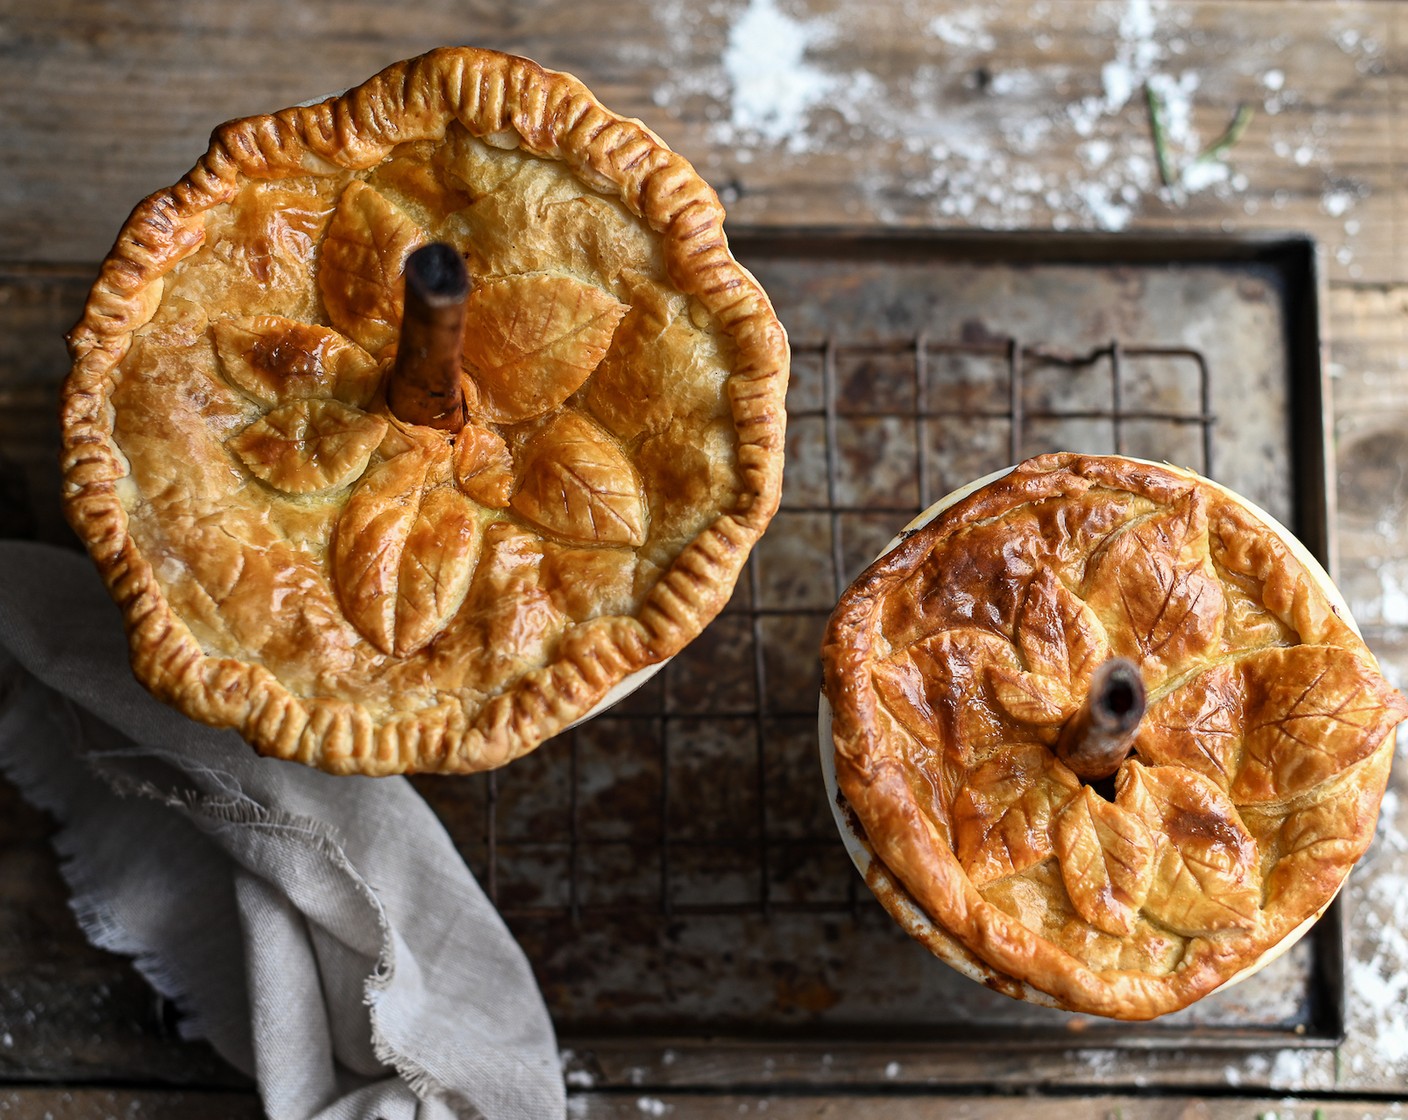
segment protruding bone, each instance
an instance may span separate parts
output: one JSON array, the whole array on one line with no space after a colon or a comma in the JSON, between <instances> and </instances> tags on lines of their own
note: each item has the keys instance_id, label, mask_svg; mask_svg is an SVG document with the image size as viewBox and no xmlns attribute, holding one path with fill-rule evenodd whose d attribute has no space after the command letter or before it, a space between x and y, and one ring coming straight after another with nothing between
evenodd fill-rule
<instances>
[{"instance_id":1,"label":"protruding bone","mask_svg":"<svg viewBox=\"0 0 1408 1120\"><path fill-rule=\"evenodd\" d=\"M1116 772L1132 747L1147 704L1146 694L1138 666L1126 658L1111 658L1098 667L1092 677L1090 688L1079 710L1068 721L1062 731L1056 749L1058 756L1080 778L1089 781L1105 778Z\"/></svg>"},{"instance_id":2,"label":"protruding bone","mask_svg":"<svg viewBox=\"0 0 1408 1120\"><path fill-rule=\"evenodd\" d=\"M438 241L417 250L408 257L405 273L405 300L401 335L387 393L389 408L403 422L458 432L466 420L461 371L466 302L469 290L468 275L458 252L449 245Z\"/></svg>"}]
</instances>

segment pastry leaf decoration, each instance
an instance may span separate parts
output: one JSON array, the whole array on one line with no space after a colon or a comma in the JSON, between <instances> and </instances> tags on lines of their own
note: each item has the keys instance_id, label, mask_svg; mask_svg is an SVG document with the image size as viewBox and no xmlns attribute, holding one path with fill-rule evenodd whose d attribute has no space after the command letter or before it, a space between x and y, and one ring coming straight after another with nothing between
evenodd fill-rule
<instances>
[{"instance_id":1,"label":"pastry leaf decoration","mask_svg":"<svg viewBox=\"0 0 1408 1120\"><path fill-rule=\"evenodd\" d=\"M1330 795L1291 812L1282 823L1279 833L1279 859L1268 881L1268 902L1272 902L1280 891L1302 888L1307 880L1319 879L1325 882L1325 897L1332 895L1338 880L1335 869L1349 865L1362 856L1372 839L1380 798L1375 784L1347 781L1337 784ZM1385 757L1382 764L1386 772L1390 759Z\"/></svg>"},{"instance_id":2,"label":"pastry leaf decoration","mask_svg":"<svg viewBox=\"0 0 1408 1120\"><path fill-rule=\"evenodd\" d=\"M491 522L485 529L481 557L459 617L465 622L466 640L484 652L484 659L469 659L468 687L477 687L499 677L512 666L523 666L557 640L570 621L555 602L545 567L546 541L509 520Z\"/></svg>"},{"instance_id":3,"label":"pastry leaf decoration","mask_svg":"<svg viewBox=\"0 0 1408 1120\"><path fill-rule=\"evenodd\" d=\"M508 507L513 487L513 465L510 453L503 439L492 430L471 423L465 425L454 439L454 473L457 484L464 493L478 503L489 508L501 509Z\"/></svg>"},{"instance_id":4,"label":"pastry leaf decoration","mask_svg":"<svg viewBox=\"0 0 1408 1120\"><path fill-rule=\"evenodd\" d=\"M937 750L949 749L957 763L965 767L980 760L991 750L1014 740L1012 722L998 705L985 702L990 687L997 692L998 682L1021 678L1020 662L1010 642L998 635L971 627L940 631L875 664L873 681L891 712L920 742ZM1023 703L1031 698L1023 691L1019 698Z\"/></svg>"},{"instance_id":5,"label":"pastry leaf decoration","mask_svg":"<svg viewBox=\"0 0 1408 1120\"><path fill-rule=\"evenodd\" d=\"M1132 659L1140 665L1147 687L1157 686L1172 665L1186 666L1217 647L1226 610L1225 597L1209 556L1207 507L1199 492L1192 491L1171 509L1147 516L1118 532L1094 559L1085 576L1086 604L1103 620L1110 635L1110 653Z\"/></svg>"},{"instance_id":6,"label":"pastry leaf decoration","mask_svg":"<svg viewBox=\"0 0 1408 1120\"><path fill-rule=\"evenodd\" d=\"M1209 488L1173 485L1114 507L1075 548L1066 503L1040 532L1021 532L1022 512L959 524L935 539L910 572L908 589L885 608L870 674L885 726L907 735L895 752L906 762L918 807L989 902L1010 909L1016 886L988 887L1015 874L1046 891L1050 873L1031 869L1050 860L1086 936L1171 938L1263 929L1263 910L1284 896L1317 892L1326 901L1370 837L1389 762L1384 740L1408 713L1408 700L1377 674L1372 658L1328 606L1301 603L1314 577L1298 567L1272 533L1250 534ZM1059 758L1072 747L1070 721L1089 697L1096 668L1117 655L1138 665L1150 701L1108 801L1099 783L1083 786ZM1305 617L1311 636L1293 630L1288 619ZM1042 920L1066 922L1073 916L1062 908Z\"/></svg>"},{"instance_id":7,"label":"pastry leaf decoration","mask_svg":"<svg viewBox=\"0 0 1408 1120\"><path fill-rule=\"evenodd\" d=\"M1065 804L1080 793L1080 784L1074 775L1039 744L1023 744L1001 750L969 773L951 808L956 855L974 883L979 886L1026 869L1053 855L1052 819Z\"/></svg>"},{"instance_id":8,"label":"pastry leaf decoration","mask_svg":"<svg viewBox=\"0 0 1408 1120\"><path fill-rule=\"evenodd\" d=\"M996 698L1003 711L1015 721L1037 727L1055 727L1063 723L1076 709L1077 703L1066 684L1055 678L1008 668L1000 664L994 664L990 671L990 677Z\"/></svg>"},{"instance_id":9,"label":"pastry leaf decoration","mask_svg":"<svg viewBox=\"0 0 1408 1120\"><path fill-rule=\"evenodd\" d=\"M1087 686L1095 669L1108 657L1109 643L1103 627L1094 612L1076 595L1065 587L1049 568L1041 568L1030 583L1017 617L1017 644L1032 672L1053 679L1069 692L1080 686Z\"/></svg>"},{"instance_id":10,"label":"pastry leaf decoration","mask_svg":"<svg viewBox=\"0 0 1408 1120\"><path fill-rule=\"evenodd\" d=\"M323 242L317 270L317 286L328 315L334 325L376 358L397 342L403 310L402 276L408 255L429 240L424 230L374 189L355 179L345 190L330 221Z\"/></svg>"},{"instance_id":11,"label":"pastry leaf decoration","mask_svg":"<svg viewBox=\"0 0 1408 1120\"><path fill-rule=\"evenodd\" d=\"M268 406L297 399L326 397L365 408L377 391L381 372L375 360L364 350L334 330L271 315L215 322L212 331L221 368L227 379L257 403Z\"/></svg>"},{"instance_id":12,"label":"pastry leaf decoration","mask_svg":"<svg viewBox=\"0 0 1408 1120\"><path fill-rule=\"evenodd\" d=\"M355 485L336 523L328 565L342 612L362 636L383 654L405 658L428 646L460 607L478 561L482 509L512 509L544 534L571 545L606 546L596 566L626 589L617 597L629 600L635 559L615 555L620 546L640 547L647 538L648 509L640 475L616 438L580 411L539 419L563 406L599 366L628 307L601 287L546 273L503 275L477 282L466 307L464 388L467 412L481 422L469 422L452 438L360 409L386 407L379 388L401 334L406 259L431 237L415 220L368 183L355 179L344 189L328 222L317 259L315 285L332 328L269 315L221 321L211 329L219 367L230 384L270 411L226 441L230 451L256 478L292 496ZM538 431L515 433L515 453L494 426L538 420Z\"/></svg>"},{"instance_id":13,"label":"pastry leaf decoration","mask_svg":"<svg viewBox=\"0 0 1408 1120\"><path fill-rule=\"evenodd\" d=\"M1142 722L1135 750L1153 764L1182 765L1203 774L1225 790L1229 790L1238 770L1242 746L1241 720L1243 707L1242 677L1236 662L1223 662L1187 680L1151 704Z\"/></svg>"},{"instance_id":14,"label":"pastry leaf decoration","mask_svg":"<svg viewBox=\"0 0 1408 1120\"><path fill-rule=\"evenodd\" d=\"M1232 797L1239 805L1284 799L1308 790L1371 753L1392 727L1408 713L1402 697L1358 658L1338 647L1296 646L1264 650L1247 659L1241 669L1245 683L1244 748L1242 763L1232 787Z\"/></svg>"},{"instance_id":15,"label":"pastry leaf decoration","mask_svg":"<svg viewBox=\"0 0 1408 1120\"><path fill-rule=\"evenodd\" d=\"M389 459L368 472L350 498L336 525L331 572L344 613L363 637L382 653L405 659L425 646L443 629L463 601L473 573L480 538L475 505L453 486L449 446L442 443L418 447Z\"/></svg>"},{"instance_id":16,"label":"pastry leaf decoration","mask_svg":"<svg viewBox=\"0 0 1408 1120\"><path fill-rule=\"evenodd\" d=\"M550 533L569 540L591 543L638 546L646 541L646 510L641 481L630 461L609 434L581 413L564 412L543 429L526 448L520 463L521 484L510 505L521 516Z\"/></svg>"},{"instance_id":17,"label":"pastry leaf decoration","mask_svg":"<svg viewBox=\"0 0 1408 1120\"><path fill-rule=\"evenodd\" d=\"M1193 936L1229 929L1246 929L1255 925L1261 902L1257 845L1228 797L1208 779L1192 771L1172 766L1147 767L1133 761L1125 763L1119 774L1117 804L1149 824L1154 833L1171 841L1160 845L1144 911L1156 921L1181 934Z\"/></svg>"},{"instance_id":18,"label":"pastry leaf decoration","mask_svg":"<svg viewBox=\"0 0 1408 1120\"><path fill-rule=\"evenodd\" d=\"M1306 792L1371 754L1394 724L1407 713L1400 698L1364 660L1339 646L1270 647L1216 664L1184 682L1151 705L1136 750L1150 762L1183 766L1205 775L1230 794L1234 804L1249 805L1285 800Z\"/></svg>"},{"instance_id":19,"label":"pastry leaf decoration","mask_svg":"<svg viewBox=\"0 0 1408 1120\"><path fill-rule=\"evenodd\" d=\"M289 494L309 494L349 484L361 475L388 427L385 420L330 399L306 399L278 406L229 439L227 445L254 476L276 489Z\"/></svg>"},{"instance_id":20,"label":"pastry leaf decoration","mask_svg":"<svg viewBox=\"0 0 1408 1120\"><path fill-rule=\"evenodd\" d=\"M1149 892L1156 847L1149 830L1142 820L1119 805L1104 800L1087 786L1078 797L1071 800L1056 818L1055 843L1065 887L1078 915L1098 929L1115 936L1126 936L1133 932L1135 920Z\"/></svg>"},{"instance_id":21,"label":"pastry leaf decoration","mask_svg":"<svg viewBox=\"0 0 1408 1120\"><path fill-rule=\"evenodd\" d=\"M473 412L492 422L514 423L540 416L558 407L587 380L605 354L627 306L603 290L562 275L532 274L508 276L487 281L472 290L466 310L464 354L467 371L478 393Z\"/></svg>"},{"instance_id":22,"label":"pastry leaf decoration","mask_svg":"<svg viewBox=\"0 0 1408 1120\"><path fill-rule=\"evenodd\" d=\"M997 702L1013 720L1038 727L1059 727L1078 707L1077 691L1087 688L1094 670L1108 655L1108 642L1099 619L1082 600L1066 588L1049 569L1042 568L1031 580L1016 616L1017 646L1029 670L1012 669L999 660L992 665L991 678Z\"/></svg>"}]
</instances>

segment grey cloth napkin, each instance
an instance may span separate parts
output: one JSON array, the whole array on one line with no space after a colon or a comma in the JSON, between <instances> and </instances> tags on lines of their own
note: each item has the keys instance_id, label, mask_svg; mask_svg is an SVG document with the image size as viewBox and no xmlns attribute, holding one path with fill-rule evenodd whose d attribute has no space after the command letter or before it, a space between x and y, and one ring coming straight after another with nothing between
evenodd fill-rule
<instances>
[{"instance_id":1,"label":"grey cloth napkin","mask_svg":"<svg viewBox=\"0 0 1408 1120\"><path fill-rule=\"evenodd\" d=\"M232 732L206 729L154 700L132 679L120 617L87 558L45 545L0 541L0 765L30 801L52 813L63 825L56 839L81 925L94 944L130 956L154 987L184 1010L183 1033L208 1040L231 1064L256 1078L265 1109L273 1120L560 1119L566 1104L553 1028L526 959L429 808L405 779L334 778L298 765L260 758Z\"/></svg>"}]
</instances>

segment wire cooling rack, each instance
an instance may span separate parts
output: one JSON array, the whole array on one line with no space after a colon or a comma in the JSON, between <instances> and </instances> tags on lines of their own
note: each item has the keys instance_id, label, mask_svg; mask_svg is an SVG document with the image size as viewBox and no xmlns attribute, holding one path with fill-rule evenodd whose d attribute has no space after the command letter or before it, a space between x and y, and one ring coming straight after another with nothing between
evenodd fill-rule
<instances>
[{"instance_id":1,"label":"wire cooling rack","mask_svg":"<svg viewBox=\"0 0 1408 1120\"><path fill-rule=\"evenodd\" d=\"M565 837L527 842L514 830L513 807L503 813L499 774L485 777L483 881L507 920L562 918L579 925L585 911L615 914L651 909L663 917L789 911L822 913L855 907L857 878L848 876L846 899L779 897L772 885L776 850L834 844L831 828L796 830L786 811L770 807L770 720L813 720L820 677L780 682L773 678L814 657L830 606L875 551L876 534L887 536L933 502L941 452L933 445L931 428L945 422L995 422L1008 428L1002 462L1014 463L1037 451L1028 429L1033 422L1058 428L1069 422L1107 424L1112 450L1127 452L1130 422L1165 425L1181 436L1191 430L1200 455L1190 466L1211 473L1213 423L1207 360L1196 348L1111 344L1077 355L1015 341L939 342L922 337L890 343L846 344L834 339L792 346L800 378L820 376L821 407L790 410L793 431L819 420L825 448L808 456L824 465L823 478L799 478L782 503L780 519L743 573L742 590L714 637L733 647L722 659L712 640L665 669L660 686L626 705L615 717L642 724L658 750L658 791L649 811L658 840L654 896L624 902L593 894L584 887L588 850L619 847L625 841L595 835L584 824L588 733L580 727L567 734ZM750 805L750 822L726 811L737 831L734 837L679 836L677 787L698 782L673 739L676 730L705 721L750 741L748 765L729 768L729 783L751 782L747 793L733 785L732 799ZM751 867L730 866L731 875L754 886L731 901L693 901L672 886L672 871L680 859L709 864L698 852L736 849ZM549 895L533 895L506 881L501 869L504 843L513 855L528 847L565 856L565 883ZM1172 408L1126 407L1123 369L1130 361L1187 367L1150 375L1188 385L1187 400ZM1107 407L1029 405L1028 370L1107 383ZM994 407L945 407L949 375L990 365ZM789 554L800 550L799 564L829 566L828 597L800 592ZM696 696L701 673L728 696L722 707L710 707L711 695ZM862 477L871 450L883 461L883 484L876 486ZM825 549L815 550L817 521L825 523ZM990 459L973 467L977 475L1002 464ZM889 439L897 423L914 438ZM805 398L816 389L804 382L794 392ZM910 476L905 487L893 484L900 473Z\"/></svg>"},{"instance_id":2,"label":"wire cooling rack","mask_svg":"<svg viewBox=\"0 0 1408 1120\"><path fill-rule=\"evenodd\" d=\"M533 961L554 1016L566 1032L649 1038L661 1030L731 1038L820 1036L842 1044L896 1032L940 1045L998 1030L1069 1043L1069 1016L1005 999L951 972L906 938L863 887L836 834L817 766L816 714L821 632L840 592L912 516L957 486L1032 455L1059 449L1165 459L1227 482L1283 515L1292 499L1288 393L1266 387L1288 367L1286 315L1265 313L1285 296L1275 271L1198 272L1131 281L1129 268L1056 267L1044 274L1022 261L1000 287L1012 297L1027 337L995 329L993 308L967 313L954 305L1010 261L937 270L921 259L893 263L839 253L777 262L745 260L761 275L793 337L786 472L780 512L749 560L730 604L704 633L637 693L502 771L463 780L417 779ZM1103 1045L1170 1046L1235 1040L1321 1046L1338 1030L1337 934L1331 926L1237 989L1149 1027L1091 1032ZM1218 284L1232 289L1227 317L1201 346L1147 341L1148 334L1094 340L1062 299L1099 303L1093 322L1153 329L1167 312L1197 307ZM1250 394L1282 411L1250 437L1240 402ZM1023 284L1034 287L1047 319L1021 313Z\"/></svg>"}]
</instances>

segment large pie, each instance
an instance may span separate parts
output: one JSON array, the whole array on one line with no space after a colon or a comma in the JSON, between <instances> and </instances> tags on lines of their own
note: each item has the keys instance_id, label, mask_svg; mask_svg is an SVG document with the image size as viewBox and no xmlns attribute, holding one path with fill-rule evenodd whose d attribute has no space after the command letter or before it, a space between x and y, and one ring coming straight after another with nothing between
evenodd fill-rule
<instances>
[{"instance_id":1,"label":"large pie","mask_svg":"<svg viewBox=\"0 0 1408 1120\"><path fill-rule=\"evenodd\" d=\"M74 363L62 401L66 509L126 616L135 673L155 693L200 721L236 728L260 751L342 773L464 772L502 765L588 713L622 682L680 650L721 608L779 501L788 356L785 336L760 285L729 254L717 195L647 127L608 112L577 79L489 50L445 49L391 67L341 97L223 125L192 172L137 206L104 264L70 342ZM451 246L470 273L462 358L463 411L457 431L407 422L387 407L387 383L401 336L406 258L429 242Z\"/></svg>"},{"instance_id":2,"label":"large pie","mask_svg":"<svg viewBox=\"0 0 1408 1120\"><path fill-rule=\"evenodd\" d=\"M1053 455L1032 460L954 504L871 566L844 594L829 624L823 649L837 780L888 880L932 923L943 955L996 988L1078 1011L1139 1020L1181 1008L1264 962L1322 912L1372 838L1393 752L1394 728L1408 713L1408 701L1382 679L1371 654L1337 608L1310 557L1232 494L1186 471L1121 458ZM1148 699L1128 755L1109 776L1080 778L1067 763L1063 733L1089 704L1092 677L1114 658L1136 665Z\"/></svg>"}]
</instances>

